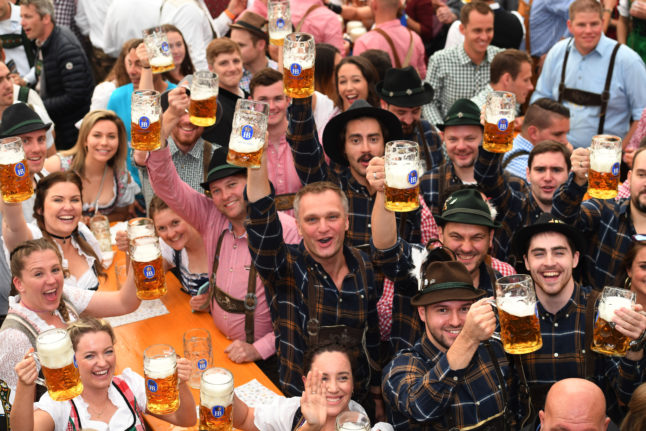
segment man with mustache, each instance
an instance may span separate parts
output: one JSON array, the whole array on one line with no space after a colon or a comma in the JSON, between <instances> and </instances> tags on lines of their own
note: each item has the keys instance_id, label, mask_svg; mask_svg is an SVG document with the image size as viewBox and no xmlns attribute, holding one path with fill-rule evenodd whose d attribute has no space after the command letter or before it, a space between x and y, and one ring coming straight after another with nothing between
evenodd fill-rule
<instances>
[{"instance_id":1,"label":"man with mustache","mask_svg":"<svg viewBox=\"0 0 646 431\"><path fill-rule=\"evenodd\" d=\"M633 168L627 173L630 184L630 198L617 200L613 199L589 199L582 202L588 187L588 172L590 165L589 149L578 148L571 154L572 170L567 181L559 188L554 196L552 214L565 222L574 226L588 237L588 244L583 254L586 264L586 269L583 273L583 282L590 285L595 289L600 290L607 285L617 285L625 280L619 276L624 273L623 258L633 241L633 237L638 234L646 234L646 148L642 147L636 151L633 161Z\"/></svg>"},{"instance_id":2,"label":"man with mustache","mask_svg":"<svg viewBox=\"0 0 646 431\"><path fill-rule=\"evenodd\" d=\"M428 121L421 119L422 107L432 101L434 92L429 83L422 82L417 72L412 66L402 68L391 68L386 71L383 81L377 83L376 90L381 100L381 107L397 116L402 126L403 139L419 143L421 157L427 170L442 163L443 156L441 149L442 142L441 138Z\"/></svg>"}]
</instances>

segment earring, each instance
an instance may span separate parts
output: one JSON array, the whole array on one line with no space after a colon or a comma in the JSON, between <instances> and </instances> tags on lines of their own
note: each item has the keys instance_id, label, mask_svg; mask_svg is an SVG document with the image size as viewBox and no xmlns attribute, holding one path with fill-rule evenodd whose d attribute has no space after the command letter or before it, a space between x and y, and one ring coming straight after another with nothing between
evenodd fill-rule
<instances>
[{"instance_id":1,"label":"earring","mask_svg":"<svg viewBox=\"0 0 646 431\"><path fill-rule=\"evenodd\" d=\"M631 277L627 276L624 282L624 287L626 290L630 290L632 282Z\"/></svg>"}]
</instances>

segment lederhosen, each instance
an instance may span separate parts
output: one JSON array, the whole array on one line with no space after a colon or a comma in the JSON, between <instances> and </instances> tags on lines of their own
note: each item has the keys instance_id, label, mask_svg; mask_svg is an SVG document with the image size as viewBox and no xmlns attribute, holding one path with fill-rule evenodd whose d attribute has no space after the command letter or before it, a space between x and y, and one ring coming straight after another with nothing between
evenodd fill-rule
<instances>
[{"instance_id":1,"label":"lederhosen","mask_svg":"<svg viewBox=\"0 0 646 431\"><path fill-rule=\"evenodd\" d=\"M450 431L507 431L512 430L513 414L509 406L509 402L508 389L497 358L494 351L489 342L483 342L484 345L490 357L498 380L501 393L503 399L504 409L493 416L482 421L477 424L465 427L459 428L455 426L455 418L451 409L448 410L447 418Z\"/></svg>"},{"instance_id":2,"label":"lederhosen","mask_svg":"<svg viewBox=\"0 0 646 431\"><path fill-rule=\"evenodd\" d=\"M27 336L31 345L35 347L37 338L40 331L26 319L10 308L0 330L10 329L14 329L18 330ZM0 380L0 398L6 420L6 424L0 419L0 430L10 430L9 422L9 418L11 410L11 405L9 402L9 395L11 391L4 381ZM66 305L68 312L76 321L79 317L79 314L72 304L67 301L62 299ZM36 385L35 398L36 402L47 390L44 386ZM39 372L39 378L44 379L42 368Z\"/></svg>"},{"instance_id":3,"label":"lederhosen","mask_svg":"<svg viewBox=\"0 0 646 431\"><path fill-rule=\"evenodd\" d=\"M233 297L219 288L216 283L216 278L222 242L227 230L223 230L218 240L211 276L209 281L211 296L209 302L211 304L214 298L217 303L224 311L235 314L245 314L245 326L246 342L251 344L255 341L254 332L254 311L257 305L256 288L256 271L253 265L250 266L249 272L247 293L244 300L241 300Z\"/></svg>"},{"instance_id":4,"label":"lederhosen","mask_svg":"<svg viewBox=\"0 0 646 431\"><path fill-rule=\"evenodd\" d=\"M136 402L136 399L130 388L125 381L117 377L113 377L112 384L125 401L132 415L133 421L131 425L127 427L124 431L144 431L146 430L144 417ZM68 424L67 431L73 431L82 430L83 428L76 405L73 400L70 400L72 407Z\"/></svg>"},{"instance_id":5,"label":"lederhosen","mask_svg":"<svg viewBox=\"0 0 646 431\"><path fill-rule=\"evenodd\" d=\"M293 209L293 204L295 197L296 193L284 193L286 194L275 195L275 204L277 211L287 211Z\"/></svg>"},{"instance_id":6,"label":"lederhosen","mask_svg":"<svg viewBox=\"0 0 646 431\"><path fill-rule=\"evenodd\" d=\"M6 34L0 35L0 42L3 49L9 49L16 48L22 46L24 47L25 53L30 67L34 67L35 57L35 51L34 44L27 37L23 29L21 29L21 34Z\"/></svg>"},{"instance_id":7,"label":"lederhosen","mask_svg":"<svg viewBox=\"0 0 646 431\"><path fill-rule=\"evenodd\" d=\"M614 67L617 52L621 44L617 43L612 51L603 92L600 94L592 93L587 91L570 88L565 87L565 80L567 63L570 49L573 39L571 38L566 47L562 68L561 79L559 85L558 102L562 104L564 100L582 106L600 106L599 121L597 134L603 134L604 126L608 103L610 96L610 88Z\"/></svg>"},{"instance_id":8,"label":"lederhosen","mask_svg":"<svg viewBox=\"0 0 646 431\"><path fill-rule=\"evenodd\" d=\"M359 363L360 355L364 355L368 364L373 365L367 353L365 343L367 324L362 328L353 328L343 324L326 326L322 326L319 317L319 305L323 304L323 287L315 281L317 278L312 267L308 266L307 271L308 275L306 304L308 308L308 320L306 324L307 338L309 348L319 345L332 344L339 344L347 348L352 363ZM367 281L367 274L365 264L358 250L351 247L349 249L359 265L359 270L363 283ZM367 395L371 369L369 365L367 379L363 382L355 378L355 395ZM361 300L359 310L354 310L360 313L368 314Z\"/></svg>"}]
</instances>

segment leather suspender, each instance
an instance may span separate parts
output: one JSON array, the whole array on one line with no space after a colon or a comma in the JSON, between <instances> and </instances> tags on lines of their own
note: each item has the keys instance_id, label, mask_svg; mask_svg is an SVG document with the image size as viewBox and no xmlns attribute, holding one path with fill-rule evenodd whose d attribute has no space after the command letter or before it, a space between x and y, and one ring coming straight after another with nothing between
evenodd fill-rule
<instances>
[{"instance_id":1,"label":"leather suspender","mask_svg":"<svg viewBox=\"0 0 646 431\"><path fill-rule=\"evenodd\" d=\"M211 295L208 303L212 303L214 298L220 307L227 312L237 314L245 314L245 326L246 342L251 344L255 341L254 332L254 311L257 305L257 299L255 294L256 288L256 270L252 263L249 272L247 293L243 301L233 297L219 288L216 283L216 276L219 263L219 259L222 242L227 230L224 230L219 237L218 241L210 279L210 289Z\"/></svg>"},{"instance_id":2,"label":"leather suspender","mask_svg":"<svg viewBox=\"0 0 646 431\"><path fill-rule=\"evenodd\" d=\"M594 376L595 362L595 358L591 348L593 333L595 313L595 305L599 296L599 291L593 290L592 289L587 299L585 314L585 329L584 344L583 348L585 349L584 360L584 378L588 380L592 379Z\"/></svg>"},{"instance_id":3,"label":"leather suspender","mask_svg":"<svg viewBox=\"0 0 646 431\"><path fill-rule=\"evenodd\" d=\"M303 25L307 16L312 12L322 6L321 4L314 4L309 7L297 25L295 29L295 32L300 32Z\"/></svg>"},{"instance_id":4,"label":"leather suspender","mask_svg":"<svg viewBox=\"0 0 646 431\"><path fill-rule=\"evenodd\" d=\"M396 68L400 68L408 66L412 57L413 50L414 46L413 41L413 36L411 30L407 29L409 33L410 40L409 41L409 45L406 57L403 64L400 60L392 38L383 30L379 28L373 29L385 39L392 50Z\"/></svg>"}]
</instances>

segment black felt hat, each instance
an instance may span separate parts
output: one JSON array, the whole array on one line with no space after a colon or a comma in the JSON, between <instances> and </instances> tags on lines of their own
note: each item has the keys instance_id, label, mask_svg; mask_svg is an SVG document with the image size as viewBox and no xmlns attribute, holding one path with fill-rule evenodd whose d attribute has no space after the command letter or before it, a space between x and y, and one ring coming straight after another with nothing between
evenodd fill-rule
<instances>
[{"instance_id":1,"label":"black felt hat","mask_svg":"<svg viewBox=\"0 0 646 431\"><path fill-rule=\"evenodd\" d=\"M37 113L25 103L19 102L13 104L6 108L2 115L2 123L0 126L0 138L12 137L39 130L48 130L52 123L44 123Z\"/></svg>"},{"instance_id":2,"label":"black felt hat","mask_svg":"<svg viewBox=\"0 0 646 431\"><path fill-rule=\"evenodd\" d=\"M393 68L388 69L385 73L383 81L377 82L376 89L379 97L388 103L400 107L415 107L425 105L431 102L433 98L434 92L430 84L421 80L418 73L414 67L409 66L401 69Z\"/></svg>"},{"instance_id":3,"label":"black felt hat","mask_svg":"<svg viewBox=\"0 0 646 431\"><path fill-rule=\"evenodd\" d=\"M207 177L206 181L200 184L205 190L209 190L209 184L214 181L239 173L246 172L246 168L241 167L230 164L226 161L228 149L224 147L220 147L215 149L211 158Z\"/></svg>"},{"instance_id":4,"label":"black felt hat","mask_svg":"<svg viewBox=\"0 0 646 431\"><path fill-rule=\"evenodd\" d=\"M584 253L586 244L585 239L581 231L566 223L553 217L548 213L542 213L534 224L525 227L516 232L512 239L512 251L520 260L527 252L528 247L532 237L538 234L546 232L556 232L562 234L574 242L576 248L580 253Z\"/></svg>"}]
</instances>

